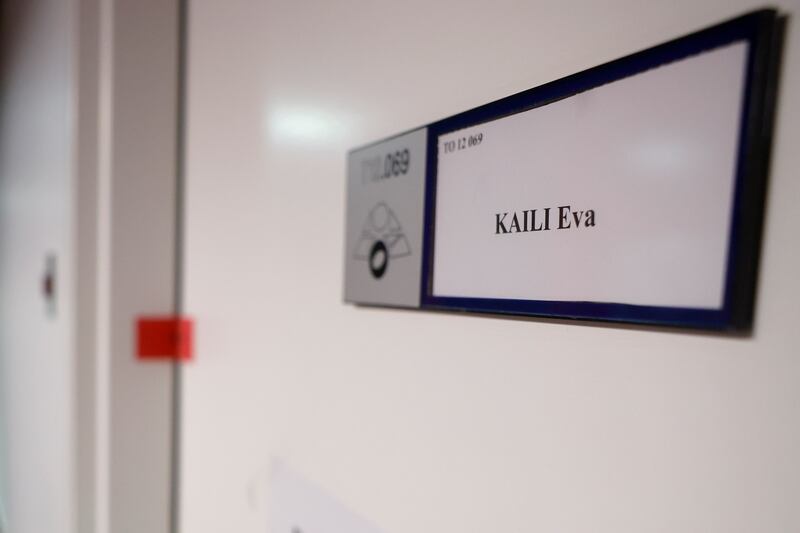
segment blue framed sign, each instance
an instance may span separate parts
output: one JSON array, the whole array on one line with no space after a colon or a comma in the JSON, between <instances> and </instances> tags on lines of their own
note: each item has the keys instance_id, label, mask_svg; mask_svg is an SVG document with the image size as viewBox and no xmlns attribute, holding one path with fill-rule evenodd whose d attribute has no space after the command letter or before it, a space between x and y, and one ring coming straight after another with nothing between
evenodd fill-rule
<instances>
[{"instance_id":1,"label":"blue framed sign","mask_svg":"<svg viewBox=\"0 0 800 533\"><path fill-rule=\"evenodd\" d=\"M623 322L741 331L751 328L782 24L775 10L761 10L646 50L488 104L350 152L348 164L348 202L346 227L345 300L356 303L445 310Z\"/></svg>"}]
</instances>

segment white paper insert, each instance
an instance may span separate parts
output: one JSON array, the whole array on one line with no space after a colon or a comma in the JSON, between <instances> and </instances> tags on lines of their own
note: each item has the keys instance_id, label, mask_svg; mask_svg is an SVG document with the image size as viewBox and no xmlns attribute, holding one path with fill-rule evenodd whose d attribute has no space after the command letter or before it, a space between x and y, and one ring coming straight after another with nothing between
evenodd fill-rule
<instances>
[{"instance_id":1,"label":"white paper insert","mask_svg":"<svg viewBox=\"0 0 800 533\"><path fill-rule=\"evenodd\" d=\"M729 45L643 72L548 105L441 136L438 141L438 159L433 282L433 296L602 302L695 308L721 308L723 299L747 50L746 42ZM537 228L544 223L545 208L550 208L550 230L503 233L516 213L522 226L524 211L537 210ZM570 206L570 229L558 229L558 207ZM586 222L587 210L594 210L594 227L575 226L574 212L584 211L580 221ZM453 142L480 136L480 144L453 150ZM507 214L498 234L497 217Z\"/></svg>"}]
</instances>

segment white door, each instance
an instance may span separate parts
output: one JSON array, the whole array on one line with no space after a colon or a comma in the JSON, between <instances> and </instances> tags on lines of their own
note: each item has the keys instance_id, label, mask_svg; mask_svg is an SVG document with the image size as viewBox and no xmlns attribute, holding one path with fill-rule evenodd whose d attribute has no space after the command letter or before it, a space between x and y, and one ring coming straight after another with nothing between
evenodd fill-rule
<instances>
[{"instance_id":1,"label":"white door","mask_svg":"<svg viewBox=\"0 0 800 533\"><path fill-rule=\"evenodd\" d=\"M0 106L0 532L72 531L74 474L73 467L73 382L74 354L71 348L73 322L72 265L74 254L72 227L72 160L74 145L71 110L73 94L72 7L70 2L44 1L34 4L4 2L1 15L2 99Z\"/></svg>"},{"instance_id":2,"label":"white door","mask_svg":"<svg viewBox=\"0 0 800 533\"><path fill-rule=\"evenodd\" d=\"M0 326L0 533L165 533L170 530L172 513L173 362L136 359L136 319L148 315L168 315L174 311L176 276L176 162L178 82L178 2L161 0L8 0L0 8Z\"/></svg>"}]
</instances>

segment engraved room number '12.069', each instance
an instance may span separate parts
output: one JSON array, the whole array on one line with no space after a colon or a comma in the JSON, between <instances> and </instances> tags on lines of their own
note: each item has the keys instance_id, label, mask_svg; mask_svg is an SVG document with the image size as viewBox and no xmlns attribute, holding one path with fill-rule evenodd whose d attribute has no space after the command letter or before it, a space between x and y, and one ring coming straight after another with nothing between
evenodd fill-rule
<instances>
[{"instance_id":1,"label":"engraved room number '12.069'","mask_svg":"<svg viewBox=\"0 0 800 533\"><path fill-rule=\"evenodd\" d=\"M408 149L402 149L385 155L383 165L382 173L379 178L386 179L406 174L408 172L410 161L410 153Z\"/></svg>"},{"instance_id":2,"label":"engraved room number '12.069'","mask_svg":"<svg viewBox=\"0 0 800 533\"><path fill-rule=\"evenodd\" d=\"M362 164L363 171L362 178L365 182L377 182L391 178L401 176L408 173L410 165L410 151L407 147L388 153L384 157L378 156L364 160Z\"/></svg>"}]
</instances>

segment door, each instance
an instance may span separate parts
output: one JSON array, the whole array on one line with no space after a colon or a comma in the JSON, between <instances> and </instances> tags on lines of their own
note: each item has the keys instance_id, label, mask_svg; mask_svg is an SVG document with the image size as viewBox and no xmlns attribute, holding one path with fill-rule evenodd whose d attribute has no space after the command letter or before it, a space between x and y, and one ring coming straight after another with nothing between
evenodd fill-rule
<instances>
[{"instance_id":1,"label":"door","mask_svg":"<svg viewBox=\"0 0 800 533\"><path fill-rule=\"evenodd\" d=\"M71 420L75 414L72 397L75 393L72 377L75 360L71 347L73 322L71 280L74 251L72 229L72 152L74 148L71 111L73 54L72 7L70 2L44 1L36 4L4 2L2 9L2 37L0 65L3 76L0 109L0 532L72 531L74 473L72 459L74 449Z\"/></svg>"}]
</instances>

